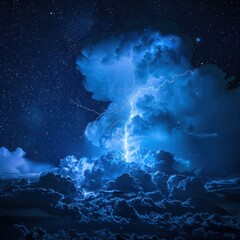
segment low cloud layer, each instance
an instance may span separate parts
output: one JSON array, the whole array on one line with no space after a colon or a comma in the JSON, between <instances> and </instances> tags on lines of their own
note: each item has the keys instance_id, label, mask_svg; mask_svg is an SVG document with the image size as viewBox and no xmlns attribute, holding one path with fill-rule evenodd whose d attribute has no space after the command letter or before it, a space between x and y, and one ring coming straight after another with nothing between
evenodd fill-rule
<instances>
[{"instance_id":1,"label":"low cloud layer","mask_svg":"<svg viewBox=\"0 0 240 240\"><path fill-rule=\"evenodd\" d=\"M156 163L152 168L136 163L127 163L123 160L119 160L117 155L109 154L93 161L91 167L86 159L80 159L79 164L73 156L61 161L58 173L49 173L40 176L39 181L32 182L27 179L9 182L0 186L0 213L5 220L14 211L16 218L12 218L11 224L7 221L3 221L3 230L0 235L5 239L20 239L22 234L24 239L101 239L110 239L114 240L125 239L202 239L237 239L240 233L239 204L239 178L209 181L209 176L205 177L203 173L197 175L192 172L179 172L174 169L175 160L171 154L163 151L155 153ZM39 218L32 218L29 226L29 218L25 217L27 213ZM76 169L80 169L78 177ZM20 232L16 231L15 226ZM22 212L26 214L21 216Z\"/></svg>"},{"instance_id":2,"label":"low cloud layer","mask_svg":"<svg viewBox=\"0 0 240 240\"><path fill-rule=\"evenodd\" d=\"M6 174L16 174L33 173L37 173L45 171L50 170L51 167L50 164L46 164L33 162L25 158L25 153L22 148L18 148L12 152L7 149L8 148L2 147L0 149L0 173L3 177L5 173Z\"/></svg>"},{"instance_id":3,"label":"low cloud layer","mask_svg":"<svg viewBox=\"0 0 240 240\"><path fill-rule=\"evenodd\" d=\"M218 67L210 64L195 68L191 65L192 51L192 44L187 38L179 34L163 33L161 29L145 28L140 30L123 31L90 44L84 48L77 62L77 66L85 77L84 84L86 90L93 93L93 98L100 101L112 101L105 113L93 122L89 123L85 131L86 138L96 146L109 151L122 151L127 161L137 161L139 152L145 149L155 150L160 149L172 152L183 162L189 162L190 167L198 167L213 171L234 171L240 168L236 158L240 155L239 148L234 147L234 143L239 142L239 134L240 110L237 105L240 100L240 88L230 92L225 91L225 73Z\"/></svg>"}]
</instances>

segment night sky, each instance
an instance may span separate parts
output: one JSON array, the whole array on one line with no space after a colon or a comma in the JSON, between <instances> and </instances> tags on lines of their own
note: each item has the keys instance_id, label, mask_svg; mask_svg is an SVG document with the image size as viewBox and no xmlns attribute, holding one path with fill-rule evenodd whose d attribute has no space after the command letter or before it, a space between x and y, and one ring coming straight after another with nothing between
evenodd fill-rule
<instances>
[{"instance_id":1,"label":"night sky","mask_svg":"<svg viewBox=\"0 0 240 240\"><path fill-rule=\"evenodd\" d=\"M76 61L87 38L94 38L105 32L113 32L124 27L128 21L141 17L145 17L154 22L172 21L178 25L182 33L193 39L194 43L193 65L198 66L208 63L213 63L219 66L230 76L235 76L237 81L240 77L239 59L240 55L239 47L240 37L240 4L237 0L233 1L163 1L147 0L143 1L135 0L99 0L77 1L71 0L65 1L49 0L36 1L13 0L0 2L0 23L1 27L0 50L1 59L0 78L0 145L12 150L18 147L23 148L27 153L27 158L32 160L57 164L59 160L69 154L80 156L89 155L89 150L91 143L87 144L86 139L81 137L88 122L93 121L97 116L92 112L86 111L72 102L78 99L83 105L102 113L108 104L92 100L91 94L85 91L82 85L83 76L76 68Z\"/></svg>"}]
</instances>

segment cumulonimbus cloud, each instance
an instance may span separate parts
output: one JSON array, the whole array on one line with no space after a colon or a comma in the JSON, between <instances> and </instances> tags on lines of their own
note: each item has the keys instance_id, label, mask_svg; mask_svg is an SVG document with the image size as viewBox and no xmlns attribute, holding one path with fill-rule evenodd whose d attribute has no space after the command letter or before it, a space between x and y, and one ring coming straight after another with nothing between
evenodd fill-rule
<instances>
[{"instance_id":1,"label":"cumulonimbus cloud","mask_svg":"<svg viewBox=\"0 0 240 240\"><path fill-rule=\"evenodd\" d=\"M108 108L96 121L89 123L85 131L86 138L97 146L110 151L120 151L125 152L125 156L131 160L140 149L149 149L153 150L162 149L173 152L178 158L189 160L191 166L207 167L212 169L224 165L229 167L236 162L239 155L239 149L233 148L233 143L240 140L236 132L239 133L240 111L235 104L240 101L239 89L229 92L225 92L225 74L218 66L207 64L197 68L191 65L192 51L192 45L188 39L180 34L162 33L161 29L149 28L144 28L136 30L126 30L101 39L86 46L82 51L81 55L77 61L77 66L85 77L84 84L86 90L93 93L93 98L100 101L110 101Z\"/></svg>"}]
</instances>

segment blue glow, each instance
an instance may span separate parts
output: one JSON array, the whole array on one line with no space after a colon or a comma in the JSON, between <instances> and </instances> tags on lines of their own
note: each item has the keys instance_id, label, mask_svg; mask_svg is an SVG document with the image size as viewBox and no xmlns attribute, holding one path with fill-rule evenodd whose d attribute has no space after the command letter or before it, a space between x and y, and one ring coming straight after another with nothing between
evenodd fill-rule
<instances>
[{"instance_id":1,"label":"blue glow","mask_svg":"<svg viewBox=\"0 0 240 240\"><path fill-rule=\"evenodd\" d=\"M196 37L195 40L198 44L199 43L201 42L201 38L200 37Z\"/></svg>"},{"instance_id":2,"label":"blue glow","mask_svg":"<svg viewBox=\"0 0 240 240\"><path fill-rule=\"evenodd\" d=\"M232 113L227 107L234 98L240 97L234 94L229 98L221 87L224 80L224 74L218 67L211 65L206 65L196 69L191 64L192 52L188 40L176 35L166 35L150 30L126 32L99 41L84 48L77 62L77 66L85 77L84 85L87 90L93 93L93 98L100 101L111 101L108 109L93 122L89 123L85 131L86 138L94 145L103 149L107 152L114 151L122 151L127 162L148 160L149 158L139 155L143 148L154 151L162 149L178 155L184 152L189 152L184 157L190 166L199 165L199 161L210 161L212 156L209 152L209 146L217 148L217 144L223 144L218 139L219 135L223 136L228 134L222 124L226 115L236 115L234 119L240 120L239 111ZM215 157L223 160L223 155L215 152ZM219 113L219 104L226 107ZM225 156L231 151L227 148ZM223 119L216 122L216 117ZM234 128L227 130L234 132Z\"/></svg>"}]
</instances>

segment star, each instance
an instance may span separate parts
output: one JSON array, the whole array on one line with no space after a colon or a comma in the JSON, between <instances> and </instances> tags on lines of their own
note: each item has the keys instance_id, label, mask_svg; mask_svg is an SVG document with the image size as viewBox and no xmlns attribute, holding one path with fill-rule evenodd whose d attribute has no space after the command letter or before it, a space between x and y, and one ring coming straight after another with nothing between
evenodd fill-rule
<instances>
[{"instance_id":1,"label":"star","mask_svg":"<svg viewBox=\"0 0 240 240\"><path fill-rule=\"evenodd\" d=\"M200 37L196 37L195 40L196 43L200 43L201 42L201 38Z\"/></svg>"}]
</instances>

